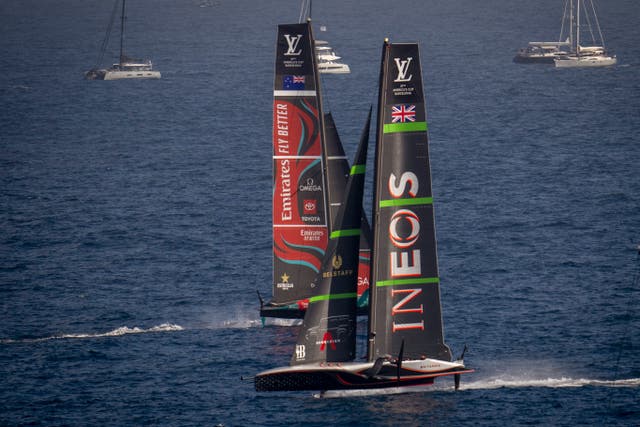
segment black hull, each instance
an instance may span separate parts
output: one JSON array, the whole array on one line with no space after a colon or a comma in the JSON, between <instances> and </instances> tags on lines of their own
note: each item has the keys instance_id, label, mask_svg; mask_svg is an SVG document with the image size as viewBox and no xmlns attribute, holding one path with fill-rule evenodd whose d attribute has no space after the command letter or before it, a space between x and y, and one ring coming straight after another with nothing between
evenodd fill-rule
<instances>
[{"instance_id":1,"label":"black hull","mask_svg":"<svg viewBox=\"0 0 640 427\"><path fill-rule=\"evenodd\" d=\"M307 310L290 305L286 306L274 305L267 303L260 308L260 318L265 318L297 319L303 319ZM358 307L357 311L357 315L360 316L368 315L368 306Z\"/></svg>"},{"instance_id":2,"label":"black hull","mask_svg":"<svg viewBox=\"0 0 640 427\"><path fill-rule=\"evenodd\" d=\"M105 79L106 71L101 69L94 69L87 71L85 74L85 79L88 80L103 80Z\"/></svg>"},{"instance_id":3,"label":"black hull","mask_svg":"<svg viewBox=\"0 0 640 427\"><path fill-rule=\"evenodd\" d=\"M399 387L423 386L432 385L436 377L458 375L472 372L472 370L456 369L428 374L402 369L399 380L395 375L395 366L391 372L381 373L374 376L367 375L363 372L353 372L340 369L333 370L329 369L302 371L286 371L261 374L255 377L255 389L260 392L275 391L315 391L338 390L356 390L379 389Z\"/></svg>"},{"instance_id":4,"label":"black hull","mask_svg":"<svg viewBox=\"0 0 640 427\"><path fill-rule=\"evenodd\" d=\"M554 62L555 57L533 57L516 55L513 60L513 62L517 63L530 64L536 63L553 64Z\"/></svg>"},{"instance_id":5,"label":"black hull","mask_svg":"<svg viewBox=\"0 0 640 427\"><path fill-rule=\"evenodd\" d=\"M274 305L266 304L260 308L260 318L266 318L270 317L274 318L291 319L300 319L304 318L305 310L300 309L296 308L291 308L288 306L283 307Z\"/></svg>"}]
</instances>

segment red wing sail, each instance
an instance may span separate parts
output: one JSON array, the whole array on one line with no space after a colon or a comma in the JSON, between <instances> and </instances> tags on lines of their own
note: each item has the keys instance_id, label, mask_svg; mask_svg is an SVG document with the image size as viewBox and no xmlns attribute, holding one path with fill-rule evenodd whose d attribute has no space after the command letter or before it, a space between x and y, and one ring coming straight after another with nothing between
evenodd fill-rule
<instances>
[{"instance_id":1,"label":"red wing sail","mask_svg":"<svg viewBox=\"0 0 640 427\"><path fill-rule=\"evenodd\" d=\"M273 144L273 296L272 305L283 306L294 304L310 296L316 276L320 269L328 240L328 220L325 187L320 96L315 68L310 24L279 25L278 32L274 88Z\"/></svg>"}]
</instances>

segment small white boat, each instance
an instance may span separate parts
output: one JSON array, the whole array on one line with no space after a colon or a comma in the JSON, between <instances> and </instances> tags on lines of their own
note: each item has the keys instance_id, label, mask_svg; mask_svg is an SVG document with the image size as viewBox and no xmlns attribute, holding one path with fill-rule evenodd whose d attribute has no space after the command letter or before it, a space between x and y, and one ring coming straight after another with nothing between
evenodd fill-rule
<instances>
[{"instance_id":1,"label":"small white boat","mask_svg":"<svg viewBox=\"0 0 640 427\"><path fill-rule=\"evenodd\" d=\"M126 1L122 0L121 22L120 43L120 51L119 62L113 64L109 69L101 69L99 66L107 46L110 32L108 31L102 46L100 58L97 66L85 73L85 78L89 80L105 80L136 79L145 78L158 79L162 77L159 71L153 70L152 61L148 59L138 59L129 57L124 54L124 36L126 16L125 15L125 5ZM112 29L112 21L108 28ZM116 15L112 14L112 19Z\"/></svg>"},{"instance_id":2,"label":"small white boat","mask_svg":"<svg viewBox=\"0 0 640 427\"><path fill-rule=\"evenodd\" d=\"M342 62L339 62L340 57L336 54L326 41L320 40L315 40L316 52L316 57L318 60L318 72L326 74L349 74L351 70L348 65Z\"/></svg>"},{"instance_id":3,"label":"small white boat","mask_svg":"<svg viewBox=\"0 0 640 427\"><path fill-rule=\"evenodd\" d=\"M337 55L329 45L327 41L319 40L315 40L315 50L318 68L318 71L323 74L346 74L350 73L350 67L345 63L338 61L342 58ZM312 0L303 0L301 6L299 19L299 23L311 22ZM320 27L320 31L326 31L326 26L322 25Z\"/></svg>"},{"instance_id":4,"label":"small white boat","mask_svg":"<svg viewBox=\"0 0 640 427\"><path fill-rule=\"evenodd\" d=\"M346 74L350 73L350 67L346 64L338 61L342 58L336 54L326 41L316 40L315 43L315 49L319 73L340 74Z\"/></svg>"},{"instance_id":5,"label":"small white boat","mask_svg":"<svg viewBox=\"0 0 640 427\"><path fill-rule=\"evenodd\" d=\"M567 52L563 48L568 45L568 42L529 42L528 46L519 50L513 60L515 63L553 63L554 59Z\"/></svg>"},{"instance_id":6,"label":"small white boat","mask_svg":"<svg viewBox=\"0 0 640 427\"><path fill-rule=\"evenodd\" d=\"M615 65L618 62L616 56L607 52L593 2L593 0L588 0L592 16L590 18L589 9L585 5L585 0L575 0L575 8L574 5L574 0L566 0L569 5L568 13L569 13L570 30L569 39L571 48L570 52L559 56L554 59L555 66L559 68L598 67ZM580 42L582 34L588 32L592 42L592 46L581 46ZM598 37L594 34L593 21ZM586 22L581 23L581 19ZM584 14L584 18L580 17Z\"/></svg>"},{"instance_id":7,"label":"small white boat","mask_svg":"<svg viewBox=\"0 0 640 427\"><path fill-rule=\"evenodd\" d=\"M604 54L596 55L568 55L559 57L554 60L556 67L560 68L583 67L598 67L615 65L617 63L617 59L615 55L608 55Z\"/></svg>"}]
</instances>

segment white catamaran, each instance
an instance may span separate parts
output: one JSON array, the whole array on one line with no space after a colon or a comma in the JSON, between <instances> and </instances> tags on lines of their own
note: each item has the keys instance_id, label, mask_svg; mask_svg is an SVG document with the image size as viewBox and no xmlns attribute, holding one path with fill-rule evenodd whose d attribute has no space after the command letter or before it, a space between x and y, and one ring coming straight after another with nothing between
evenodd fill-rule
<instances>
[{"instance_id":1,"label":"white catamaran","mask_svg":"<svg viewBox=\"0 0 640 427\"><path fill-rule=\"evenodd\" d=\"M109 25L101 48L100 57L96 66L85 73L86 80L107 80L130 79L138 79L142 78L151 79L157 79L161 78L161 73L153 69L151 60L147 59L138 59L129 57L125 55L124 48L126 14L126 0L120 0L116 0ZM100 65L107 47L116 14L117 6L121 2L120 53L119 58L119 62L113 64L109 69L101 69Z\"/></svg>"},{"instance_id":2,"label":"white catamaran","mask_svg":"<svg viewBox=\"0 0 640 427\"><path fill-rule=\"evenodd\" d=\"M607 52L594 5L592 0L566 0L570 3L568 10L570 26L569 40L570 48L570 52L556 57L554 61L556 67L563 68L588 67L598 67L614 65L618 62L616 56ZM584 41L586 33L590 39L592 45L584 46L581 43L581 39Z\"/></svg>"},{"instance_id":3,"label":"white catamaran","mask_svg":"<svg viewBox=\"0 0 640 427\"><path fill-rule=\"evenodd\" d=\"M340 61L341 57L336 54L332 47L330 47L327 41L319 40L314 40L318 72L322 74L350 74L350 68L348 64ZM312 17L312 0L303 0L301 6L298 23L302 23L307 21L311 21ZM320 31L326 31L326 26L320 26Z\"/></svg>"},{"instance_id":4,"label":"white catamaran","mask_svg":"<svg viewBox=\"0 0 640 427\"><path fill-rule=\"evenodd\" d=\"M444 341L441 307L426 116L418 44L392 44L385 40L381 70L377 122L372 255L367 358L359 361L356 355L357 276L365 166L369 133L370 113L351 169L343 199L317 277L317 284L310 298L289 366L264 371L254 378L256 391L317 390L327 393L349 391L384 392L416 391L433 383L437 377L452 376L457 389L461 375L473 371L465 367L462 356L456 361ZM287 41L290 65L303 65L299 45L290 41L300 38L300 44L310 36L311 30L308 24L279 25L278 40Z\"/></svg>"}]
</instances>

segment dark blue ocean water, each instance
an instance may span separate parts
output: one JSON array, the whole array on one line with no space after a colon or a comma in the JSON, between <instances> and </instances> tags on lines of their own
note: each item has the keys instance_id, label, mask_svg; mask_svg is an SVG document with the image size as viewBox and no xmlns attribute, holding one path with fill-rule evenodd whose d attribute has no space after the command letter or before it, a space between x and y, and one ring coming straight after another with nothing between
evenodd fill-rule
<instances>
[{"instance_id":1,"label":"dark blue ocean water","mask_svg":"<svg viewBox=\"0 0 640 427\"><path fill-rule=\"evenodd\" d=\"M2 0L0 8L0 425L416 425L640 425L639 286L640 190L640 6L633 0L599 2L599 16L608 45L618 53L619 65L607 69L557 70L551 66L512 64L514 52L529 41L558 37L563 2L556 0L474 0L315 2L313 19L328 26L322 34L353 69L350 75L325 77L325 108L332 110L347 151L351 157L369 106L376 98L381 41L420 41L427 103L446 340L456 355L468 343L467 363L478 371L464 378L461 392L444 380L427 393L318 400L309 393L257 394L243 377L289 362L296 328L259 326L257 291L270 295L271 263L271 131L274 46L277 24L297 21L300 4L295 0L130 0L127 45L132 55L149 56L164 76L160 81L85 82L81 77L95 62L113 4L92 0ZM116 45L110 46L107 62L116 59Z\"/></svg>"}]
</instances>

